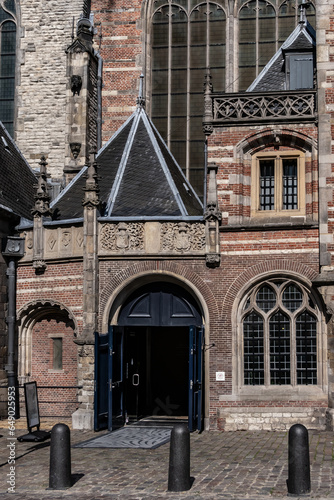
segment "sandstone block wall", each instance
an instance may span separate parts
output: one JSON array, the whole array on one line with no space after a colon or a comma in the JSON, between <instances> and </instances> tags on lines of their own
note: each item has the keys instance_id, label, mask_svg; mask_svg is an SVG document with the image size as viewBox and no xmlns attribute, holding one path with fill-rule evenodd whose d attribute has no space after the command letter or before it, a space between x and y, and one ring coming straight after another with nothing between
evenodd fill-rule
<instances>
[{"instance_id":1,"label":"sandstone block wall","mask_svg":"<svg viewBox=\"0 0 334 500\"><path fill-rule=\"evenodd\" d=\"M66 86L67 82L66 71L66 58L65 49L71 44L73 17L75 25L83 9L83 0L74 0L70 2L63 0L51 3L44 0L20 0L20 48L18 56L17 73L17 103L16 134L15 138L19 147L31 166L36 169L41 155L45 155L49 163L48 171L54 178L62 179L65 155Z\"/></svg>"}]
</instances>

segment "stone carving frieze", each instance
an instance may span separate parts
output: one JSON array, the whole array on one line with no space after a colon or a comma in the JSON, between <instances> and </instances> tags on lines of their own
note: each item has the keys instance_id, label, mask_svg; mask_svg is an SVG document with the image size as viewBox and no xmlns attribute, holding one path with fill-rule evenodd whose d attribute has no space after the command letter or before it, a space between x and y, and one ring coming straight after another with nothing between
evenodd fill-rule
<instances>
[{"instance_id":1,"label":"stone carving frieze","mask_svg":"<svg viewBox=\"0 0 334 500\"><path fill-rule=\"evenodd\" d=\"M173 223L163 223L161 226L161 239L162 251L167 251L180 253L184 253L201 251L205 249L205 228L203 224L197 223L193 224L182 222L177 224Z\"/></svg>"},{"instance_id":2,"label":"stone carving frieze","mask_svg":"<svg viewBox=\"0 0 334 500\"><path fill-rule=\"evenodd\" d=\"M100 252L106 254L110 253L149 254L180 254L205 253L205 225L200 223L176 222L156 223L158 222L134 223L136 222L129 223L122 222L118 223L107 223L102 225L100 231Z\"/></svg>"},{"instance_id":3,"label":"stone carving frieze","mask_svg":"<svg viewBox=\"0 0 334 500\"><path fill-rule=\"evenodd\" d=\"M128 252L144 251L144 223L119 223L117 224L104 224L101 229L100 239L101 249L114 252L123 252L130 251Z\"/></svg>"}]
</instances>

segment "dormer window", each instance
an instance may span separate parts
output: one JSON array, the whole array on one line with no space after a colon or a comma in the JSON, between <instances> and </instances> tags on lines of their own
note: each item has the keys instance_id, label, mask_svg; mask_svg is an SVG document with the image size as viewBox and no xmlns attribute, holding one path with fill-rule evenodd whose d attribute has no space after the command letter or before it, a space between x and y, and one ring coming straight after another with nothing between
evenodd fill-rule
<instances>
[{"instance_id":1,"label":"dormer window","mask_svg":"<svg viewBox=\"0 0 334 500\"><path fill-rule=\"evenodd\" d=\"M314 58L313 53L307 52L309 53L294 53L286 54L286 82L287 90L313 89L314 71Z\"/></svg>"}]
</instances>

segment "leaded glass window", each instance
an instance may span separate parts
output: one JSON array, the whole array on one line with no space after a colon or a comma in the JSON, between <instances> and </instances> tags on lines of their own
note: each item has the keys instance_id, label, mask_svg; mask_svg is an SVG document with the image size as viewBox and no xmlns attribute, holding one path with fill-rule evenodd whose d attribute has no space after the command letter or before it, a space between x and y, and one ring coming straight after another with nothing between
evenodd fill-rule
<instances>
[{"instance_id":1,"label":"leaded glass window","mask_svg":"<svg viewBox=\"0 0 334 500\"><path fill-rule=\"evenodd\" d=\"M305 190L303 185L304 181L304 156L296 152L296 155L290 155L284 152L275 154L270 153L268 157L263 153L254 158L252 176L252 188L254 192L252 195L253 211L253 215L262 216L285 214L294 211L304 212L305 195L304 197Z\"/></svg>"},{"instance_id":2,"label":"leaded glass window","mask_svg":"<svg viewBox=\"0 0 334 500\"><path fill-rule=\"evenodd\" d=\"M245 385L260 385L264 383L264 349L263 326L263 320L260 315L253 312L245 316L244 323L244 381Z\"/></svg>"},{"instance_id":3,"label":"leaded glass window","mask_svg":"<svg viewBox=\"0 0 334 500\"><path fill-rule=\"evenodd\" d=\"M225 91L225 55L226 33L226 15L222 4L207 1L199 3L189 0L176 3L157 0L154 4L152 19L152 44L151 113L153 121L189 180L199 195L203 196L204 166L204 135L202 129L203 105L203 85L206 72L209 66L217 91Z\"/></svg>"},{"instance_id":4,"label":"leaded glass window","mask_svg":"<svg viewBox=\"0 0 334 500\"><path fill-rule=\"evenodd\" d=\"M14 107L15 85L15 73L16 51L16 35L15 4L14 0L0 0L0 120L12 136L14 132Z\"/></svg>"},{"instance_id":5,"label":"leaded glass window","mask_svg":"<svg viewBox=\"0 0 334 500\"><path fill-rule=\"evenodd\" d=\"M260 210L273 210L275 207L275 163L273 159L264 159L260 161Z\"/></svg>"},{"instance_id":6,"label":"leaded glass window","mask_svg":"<svg viewBox=\"0 0 334 500\"><path fill-rule=\"evenodd\" d=\"M299 22L301 0L285 0L281 2L273 0L269 1L261 0L241 0L239 14L239 90L246 90L282 44L292 32ZM307 5L307 20L315 29L315 8L311 3Z\"/></svg>"},{"instance_id":7,"label":"leaded glass window","mask_svg":"<svg viewBox=\"0 0 334 500\"><path fill-rule=\"evenodd\" d=\"M243 302L242 314L243 348L243 385L264 385L268 386L279 385L316 385L318 380L317 373L317 339L318 311L314 301L307 290L301 285L288 280L281 281L272 280L257 286L248 293Z\"/></svg>"}]
</instances>

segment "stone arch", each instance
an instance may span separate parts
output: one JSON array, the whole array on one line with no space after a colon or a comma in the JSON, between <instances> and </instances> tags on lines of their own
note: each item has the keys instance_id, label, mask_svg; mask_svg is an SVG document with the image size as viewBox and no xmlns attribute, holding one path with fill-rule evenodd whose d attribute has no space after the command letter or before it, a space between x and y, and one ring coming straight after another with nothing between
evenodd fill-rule
<instances>
[{"instance_id":1,"label":"stone arch","mask_svg":"<svg viewBox=\"0 0 334 500\"><path fill-rule=\"evenodd\" d=\"M221 311L221 316L231 313L234 318L236 304L241 293L244 293L245 289L248 287L254 286L257 281L260 281L266 277L277 275L292 276L297 280L301 280L311 288L312 282L318 274L313 268L297 261L285 259L273 259L269 261L264 261L248 268L236 278L229 288L224 298Z\"/></svg>"},{"instance_id":2,"label":"stone arch","mask_svg":"<svg viewBox=\"0 0 334 500\"><path fill-rule=\"evenodd\" d=\"M101 314L99 331L103 333L107 331L108 327L109 317L113 324L117 324L117 319L123 301L136 289L151 282L164 281L176 284L182 287L192 295L201 307L206 328L207 334L209 330L209 320L211 315L218 315L218 306L215 298L212 292L206 283L195 273L185 266L169 262L148 262L144 263L137 263L123 270L115 275L107 284L101 292L101 297L100 308Z\"/></svg>"},{"instance_id":3,"label":"stone arch","mask_svg":"<svg viewBox=\"0 0 334 500\"><path fill-rule=\"evenodd\" d=\"M77 337L78 327L76 319L70 309L60 302L48 299L32 301L24 305L18 312L17 316L19 328L19 346L18 369L18 376L21 384L29 380L32 366L32 334L36 323L45 320L54 320L57 322L63 322L68 327L72 328L73 332L73 338Z\"/></svg>"},{"instance_id":4,"label":"stone arch","mask_svg":"<svg viewBox=\"0 0 334 500\"><path fill-rule=\"evenodd\" d=\"M317 144L315 140L302 132L286 128L269 128L254 133L245 138L237 144L236 148L237 156L242 157L245 155L251 155L271 146L275 147L279 146L296 148L302 151L311 153L317 149Z\"/></svg>"},{"instance_id":5,"label":"stone arch","mask_svg":"<svg viewBox=\"0 0 334 500\"><path fill-rule=\"evenodd\" d=\"M169 283L175 284L184 289L193 296L202 311L205 335L205 345L210 345L210 324L213 318L218 318L219 312L217 301L214 295L209 287L198 274L194 273L190 267L169 261L147 261L145 262L139 262L130 266L113 276L103 289L100 296L101 298L100 307L101 315L99 319L99 331L105 334L108 330L108 323L116 325L117 321L123 302L137 289L149 283L165 281ZM204 397L204 412L205 418L209 418L209 411L210 401L209 397L210 365L209 359L210 355L210 349L204 349L204 378L205 382Z\"/></svg>"}]
</instances>

